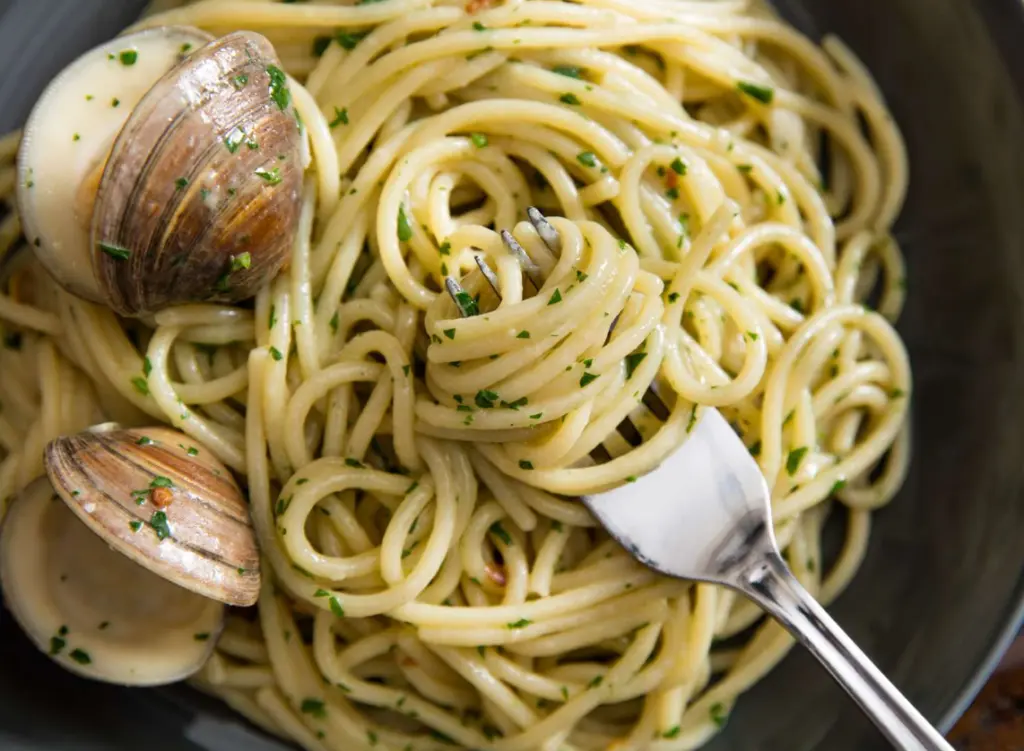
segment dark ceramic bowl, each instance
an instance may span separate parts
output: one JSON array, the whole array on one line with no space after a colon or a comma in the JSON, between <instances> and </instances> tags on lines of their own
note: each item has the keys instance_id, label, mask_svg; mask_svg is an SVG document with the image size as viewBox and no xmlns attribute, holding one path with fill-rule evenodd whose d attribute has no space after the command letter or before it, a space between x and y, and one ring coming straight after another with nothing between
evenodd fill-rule
<instances>
[{"instance_id":1,"label":"dark ceramic bowl","mask_svg":"<svg viewBox=\"0 0 1024 751\"><path fill-rule=\"evenodd\" d=\"M906 487L890 507L877 514L868 559L850 589L834 606L833 614L926 715L947 729L964 709L1020 626L1024 607L1024 386L1024 109L1024 5L1015 0L778 0L777 5L794 24L813 36L832 31L845 39L873 70L907 139L912 167L910 196L898 228L909 262L909 304L901 326L915 367L914 462ZM38 654L4 613L0 613L0 749L7 751L93 750L218 751L281 749L216 704L185 690L125 690L75 679ZM796 652L740 702L724 734L709 747L721 751L869 751L887 746L808 655ZM19 127L45 83L68 61L133 21L145 0L0 0L0 131Z\"/></svg>"}]
</instances>

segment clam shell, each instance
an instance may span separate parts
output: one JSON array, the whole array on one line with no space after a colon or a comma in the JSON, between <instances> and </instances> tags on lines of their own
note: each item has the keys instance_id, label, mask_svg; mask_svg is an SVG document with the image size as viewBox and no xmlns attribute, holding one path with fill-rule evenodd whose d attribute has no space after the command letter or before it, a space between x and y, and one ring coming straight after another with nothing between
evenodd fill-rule
<instances>
[{"instance_id":1,"label":"clam shell","mask_svg":"<svg viewBox=\"0 0 1024 751\"><path fill-rule=\"evenodd\" d=\"M121 685L142 686L164 685L182 680L200 670L210 656L223 626L225 605L177 587L114 551L89 529L59 500L46 477L40 477L19 493L12 503L0 531L0 584L10 613L40 651L65 669L88 678Z\"/></svg>"},{"instance_id":2,"label":"clam shell","mask_svg":"<svg viewBox=\"0 0 1024 751\"><path fill-rule=\"evenodd\" d=\"M123 429L101 427L74 436L57 438L45 450L46 471L57 493L88 527L119 552L153 572L178 585L209 598L239 607L256 603L260 585L259 553L247 505L229 470L207 449L182 433L163 427Z\"/></svg>"},{"instance_id":3,"label":"clam shell","mask_svg":"<svg viewBox=\"0 0 1024 751\"><path fill-rule=\"evenodd\" d=\"M279 59L269 41L254 32L239 32L220 38L194 52L153 86L137 105L114 143L100 185L91 224L91 247L97 278L111 308L123 315L141 315L176 304L208 300L230 302L249 298L288 261L297 229L303 168L301 161L301 134Z\"/></svg>"}]
</instances>

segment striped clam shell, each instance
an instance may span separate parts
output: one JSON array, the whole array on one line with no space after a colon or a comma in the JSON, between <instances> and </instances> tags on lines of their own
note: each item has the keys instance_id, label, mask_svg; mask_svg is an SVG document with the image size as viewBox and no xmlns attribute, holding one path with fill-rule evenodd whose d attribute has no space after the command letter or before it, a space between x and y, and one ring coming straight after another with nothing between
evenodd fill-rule
<instances>
[{"instance_id":1,"label":"striped clam shell","mask_svg":"<svg viewBox=\"0 0 1024 751\"><path fill-rule=\"evenodd\" d=\"M232 302L250 298L288 262L297 231L303 170L302 136L281 63L269 41L255 32L237 32L216 40L189 55L181 64L162 77L136 106L114 144L100 182L92 220L93 263L108 306L121 315L139 316L176 304L205 301Z\"/></svg>"},{"instance_id":2,"label":"striped clam shell","mask_svg":"<svg viewBox=\"0 0 1024 751\"><path fill-rule=\"evenodd\" d=\"M122 429L115 425L103 425L73 436L57 438L45 450L45 469L57 493L88 527L114 549L167 580L206 597L236 606L249 606L256 602L260 587L259 552L246 501L228 469L209 450L182 433L165 427Z\"/></svg>"}]
</instances>

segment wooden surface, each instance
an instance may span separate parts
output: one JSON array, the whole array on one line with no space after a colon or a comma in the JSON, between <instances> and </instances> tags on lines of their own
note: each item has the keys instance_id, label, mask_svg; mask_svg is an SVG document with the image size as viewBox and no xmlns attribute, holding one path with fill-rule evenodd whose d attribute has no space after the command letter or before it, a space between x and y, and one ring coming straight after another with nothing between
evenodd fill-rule
<instances>
[{"instance_id":1,"label":"wooden surface","mask_svg":"<svg viewBox=\"0 0 1024 751\"><path fill-rule=\"evenodd\" d=\"M989 682L973 705L950 734L950 740L956 748L965 751L1024 751L1024 635L1010 651L1000 670Z\"/></svg>"}]
</instances>

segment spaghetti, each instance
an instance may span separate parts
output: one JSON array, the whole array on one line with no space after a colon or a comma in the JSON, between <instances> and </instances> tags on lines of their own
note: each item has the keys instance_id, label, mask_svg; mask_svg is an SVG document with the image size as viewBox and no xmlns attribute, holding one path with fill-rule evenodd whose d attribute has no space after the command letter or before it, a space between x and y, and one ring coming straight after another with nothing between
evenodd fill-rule
<instances>
[{"instance_id":1,"label":"spaghetti","mask_svg":"<svg viewBox=\"0 0 1024 751\"><path fill-rule=\"evenodd\" d=\"M247 307L191 305L132 322L62 292L23 254L14 257L0 315L10 326L0 358L0 497L9 498L39 474L44 443L102 420L169 423L201 443L245 479L266 565L258 619L233 614L215 654L194 681L269 731L313 751L359 749L695 749L720 730L738 696L766 674L792 646L783 630L725 589L665 579L640 566L601 531L573 496L615 486L649 470L684 441L704 405L720 408L758 459L772 489L778 539L796 576L825 602L850 582L865 552L872 510L891 500L907 471L909 366L893 324L904 300L902 258L889 230L902 204L908 174L900 135L864 67L834 38L820 49L758 5L741 0L528 0L456 2L365 0L354 5L206 0L159 3L140 25L187 24L219 35L245 27L268 36L284 61L313 158L292 263ZM826 572L819 540L832 511L846 514L845 547ZM562 253L552 255L525 217L529 205L555 217ZM509 228L543 274L536 292L496 232ZM11 204L17 136L0 142L0 191ZM479 314L464 318L443 291L444 276L460 279ZM0 225L8 253L23 243L13 212ZM641 401L652 384L669 404L661 421ZM496 271L500 300L480 273L477 255ZM615 428L628 417L641 439L630 443ZM610 459L596 463L589 455L601 445Z\"/></svg>"}]
</instances>

